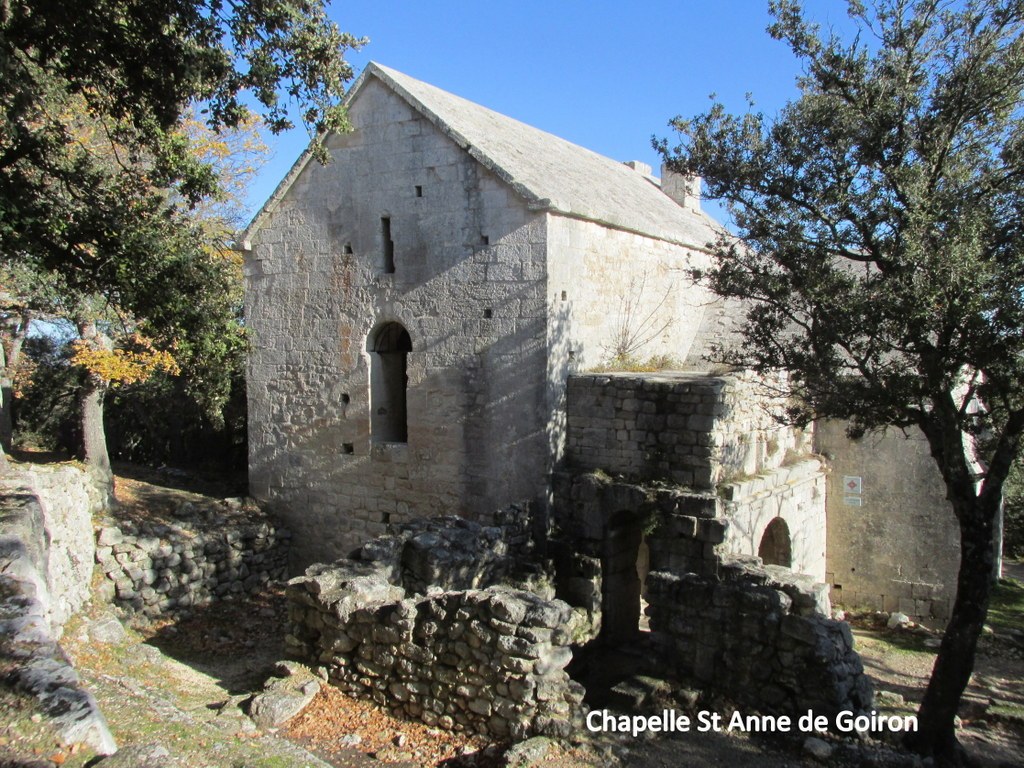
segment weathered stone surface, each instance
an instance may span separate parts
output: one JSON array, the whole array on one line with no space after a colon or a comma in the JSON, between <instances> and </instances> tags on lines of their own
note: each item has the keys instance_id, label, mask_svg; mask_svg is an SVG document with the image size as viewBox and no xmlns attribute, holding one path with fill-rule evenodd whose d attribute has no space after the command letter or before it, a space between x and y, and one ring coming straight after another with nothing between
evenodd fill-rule
<instances>
[{"instance_id":1,"label":"weathered stone surface","mask_svg":"<svg viewBox=\"0 0 1024 768\"><path fill-rule=\"evenodd\" d=\"M320 690L321 681L310 669L296 665L290 668L291 675L281 678L271 678L265 683L263 691L257 694L250 704L249 715L259 728L277 727L284 724L301 712L312 700Z\"/></svg>"},{"instance_id":2,"label":"weathered stone surface","mask_svg":"<svg viewBox=\"0 0 1024 768\"><path fill-rule=\"evenodd\" d=\"M531 768L541 762L549 753L554 743L549 737L536 736L513 745L503 755L504 765L508 768Z\"/></svg>"},{"instance_id":3,"label":"weathered stone surface","mask_svg":"<svg viewBox=\"0 0 1024 768\"><path fill-rule=\"evenodd\" d=\"M80 685L77 674L64 658L38 656L17 670L17 686L37 698L66 744L86 743L100 754L112 754L116 749L116 743L94 697Z\"/></svg>"},{"instance_id":4,"label":"weathered stone surface","mask_svg":"<svg viewBox=\"0 0 1024 768\"><path fill-rule=\"evenodd\" d=\"M101 498L89 475L73 467L59 466L27 469L3 478L0 490L0 654L17 662L10 682L35 698L66 744L86 743L100 754L110 754L117 747L94 698L83 687L57 641L63 628L63 621L80 606L88 593L94 549L90 514Z\"/></svg>"},{"instance_id":5,"label":"weathered stone surface","mask_svg":"<svg viewBox=\"0 0 1024 768\"><path fill-rule=\"evenodd\" d=\"M900 612L893 612L889 617L886 624L887 628L892 629L905 626L911 623L910 617L904 613Z\"/></svg>"},{"instance_id":6,"label":"weathered stone surface","mask_svg":"<svg viewBox=\"0 0 1024 768\"><path fill-rule=\"evenodd\" d=\"M823 763L829 761L834 751L834 747L825 740L812 736L804 740L802 747L804 752L813 758Z\"/></svg>"},{"instance_id":7,"label":"weathered stone surface","mask_svg":"<svg viewBox=\"0 0 1024 768\"><path fill-rule=\"evenodd\" d=\"M792 580L781 573L768 574L756 561L748 563L742 558L730 558L721 578L654 571L646 577L651 630L662 633L670 649L669 657L679 673L717 689L747 705L797 715L810 709L830 717L843 710L865 711L871 708L873 690L853 646L848 626L813 611L802 616L793 612L797 603L814 603L813 591L801 593L801 579Z\"/></svg>"},{"instance_id":8,"label":"weathered stone surface","mask_svg":"<svg viewBox=\"0 0 1024 768\"><path fill-rule=\"evenodd\" d=\"M127 634L124 627L118 619L112 616L107 616L90 622L87 628L88 638L93 642L103 644L119 644L125 642L127 638Z\"/></svg>"},{"instance_id":9,"label":"weathered stone surface","mask_svg":"<svg viewBox=\"0 0 1024 768\"><path fill-rule=\"evenodd\" d=\"M291 624L288 645L290 653L327 666L331 681L350 694L385 702L393 709L432 726L473 730L499 738L520 738L536 733L567 734L582 702L583 689L571 682L564 669L571 659L569 627L575 615L568 605L507 586L453 590L451 584L478 584L483 577L506 572L510 563L502 563L508 543L522 534L521 521L511 520L506 527L489 531L476 524L449 518L427 520L395 534L391 543L378 539L371 549L371 562L341 560L331 565L312 565L304 576L288 583ZM403 548L411 544L417 568L407 569ZM404 587L387 581L388 577L403 581ZM481 553L484 564L472 562ZM433 582L423 581L428 571Z\"/></svg>"},{"instance_id":10,"label":"weathered stone surface","mask_svg":"<svg viewBox=\"0 0 1024 768\"><path fill-rule=\"evenodd\" d=\"M182 766L181 762L171 756L169 751L160 744L145 744L143 745L131 745L123 747L113 754L100 761L97 765L103 768L175 768Z\"/></svg>"}]
</instances>

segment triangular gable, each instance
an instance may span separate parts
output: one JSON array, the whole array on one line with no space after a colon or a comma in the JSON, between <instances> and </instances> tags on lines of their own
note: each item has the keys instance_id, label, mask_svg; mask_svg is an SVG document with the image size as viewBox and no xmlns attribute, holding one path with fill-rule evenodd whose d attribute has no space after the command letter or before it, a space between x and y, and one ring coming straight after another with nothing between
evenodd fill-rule
<instances>
[{"instance_id":1,"label":"triangular gable","mask_svg":"<svg viewBox=\"0 0 1024 768\"><path fill-rule=\"evenodd\" d=\"M609 226L700 249L715 238L720 227L704 213L683 208L663 193L651 179L625 165L371 61L345 97L346 106L354 102L370 77L375 77L521 196L532 209L598 222ZM307 148L238 240L243 249L313 157Z\"/></svg>"}]
</instances>

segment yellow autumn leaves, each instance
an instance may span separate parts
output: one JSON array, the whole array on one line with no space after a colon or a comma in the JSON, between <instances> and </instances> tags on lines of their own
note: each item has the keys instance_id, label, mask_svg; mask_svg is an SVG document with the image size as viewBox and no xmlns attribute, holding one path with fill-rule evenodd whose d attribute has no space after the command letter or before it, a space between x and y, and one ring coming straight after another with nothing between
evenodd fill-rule
<instances>
[{"instance_id":1,"label":"yellow autumn leaves","mask_svg":"<svg viewBox=\"0 0 1024 768\"><path fill-rule=\"evenodd\" d=\"M138 333L133 333L124 339L118 348L110 349L99 348L81 340L72 343L72 364L82 367L91 374L113 385L138 383L149 378L159 370L171 375L176 375L180 373L179 365L168 351L156 349L151 340Z\"/></svg>"}]
</instances>

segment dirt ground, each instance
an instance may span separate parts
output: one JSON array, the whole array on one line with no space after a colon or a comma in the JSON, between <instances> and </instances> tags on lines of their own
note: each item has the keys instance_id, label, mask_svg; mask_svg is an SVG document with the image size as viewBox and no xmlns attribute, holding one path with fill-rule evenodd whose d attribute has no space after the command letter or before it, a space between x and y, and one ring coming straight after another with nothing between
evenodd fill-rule
<instances>
[{"instance_id":1,"label":"dirt ground","mask_svg":"<svg viewBox=\"0 0 1024 768\"><path fill-rule=\"evenodd\" d=\"M507 745L493 745L396 719L366 702L353 701L333 689L325 689L304 712L283 728L260 733L243 712L247 700L269 675L275 661L282 658L286 611L281 584L248 599L218 603L186 619L136 624L118 644L99 644L89 636L92 621L111 614L111 606L93 606L70 624L62 641L84 680L97 698L120 744L160 743L176 758L165 764L198 768L298 768L302 766L353 768L378 765L489 768L506 764L501 755ZM736 733L695 733L655 738L610 735L592 736L582 731L576 740L566 744L540 744L529 765L566 768L603 767L729 766L733 768L788 768L823 764L803 752L803 738L769 738ZM1024 617L1012 599L998 616L1005 623L983 639L976 669L962 709L961 740L983 768L1024 767L1024 631ZM879 709L911 714L917 707L933 663L937 633L915 628L893 631L876 626L876 616L863 616L856 623L857 646L879 695ZM196 489L219 495L236 495L233 487L195 486L178 477L178 488L166 488L167 476L122 472L117 480L122 515L129 517L164 515L183 500L195 500ZM89 756L43 740L33 749L33 761L4 762L5 746L17 741L25 726L0 726L0 766L85 766ZM913 765L913 760L881 743L860 752L832 738L835 751L827 764ZM728 709L727 702L714 701L696 706Z\"/></svg>"}]
</instances>

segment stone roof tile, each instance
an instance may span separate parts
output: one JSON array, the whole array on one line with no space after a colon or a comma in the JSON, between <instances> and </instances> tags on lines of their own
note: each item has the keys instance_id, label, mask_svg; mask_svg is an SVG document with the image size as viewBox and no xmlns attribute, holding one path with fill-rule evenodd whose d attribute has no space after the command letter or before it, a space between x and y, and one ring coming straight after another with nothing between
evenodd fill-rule
<instances>
[{"instance_id":1,"label":"stone roof tile","mask_svg":"<svg viewBox=\"0 0 1024 768\"><path fill-rule=\"evenodd\" d=\"M715 239L719 225L704 213L683 208L662 192L654 179L623 164L379 64L370 63L365 74L377 77L485 166L506 182L535 208L602 223L618 228L700 248Z\"/></svg>"}]
</instances>

